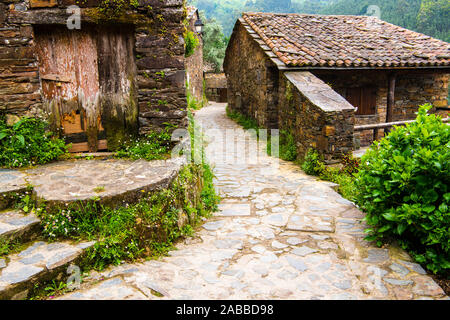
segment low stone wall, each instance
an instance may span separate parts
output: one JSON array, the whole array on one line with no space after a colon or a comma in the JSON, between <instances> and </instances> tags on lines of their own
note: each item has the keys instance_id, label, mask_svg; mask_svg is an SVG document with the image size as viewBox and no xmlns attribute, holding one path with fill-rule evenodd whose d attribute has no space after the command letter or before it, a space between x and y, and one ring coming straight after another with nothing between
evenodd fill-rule
<instances>
[{"instance_id":1,"label":"low stone wall","mask_svg":"<svg viewBox=\"0 0 450 320\"><path fill-rule=\"evenodd\" d=\"M309 148L313 148L317 150L324 156L324 160L328 163L332 163L353 150L354 116L354 107L329 86L309 72L285 72L280 75L280 82L278 103L279 109L279 130L292 134L296 142L298 157L303 158Z\"/></svg>"}]
</instances>

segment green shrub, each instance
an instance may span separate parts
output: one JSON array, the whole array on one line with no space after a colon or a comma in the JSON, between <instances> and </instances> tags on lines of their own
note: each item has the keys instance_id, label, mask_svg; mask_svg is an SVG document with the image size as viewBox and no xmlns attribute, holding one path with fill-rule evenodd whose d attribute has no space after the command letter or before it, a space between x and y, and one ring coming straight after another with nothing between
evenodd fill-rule
<instances>
[{"instance_id":1,"label":"green shrub","mask_svg":"<svg viewBox=\"0 0 450 320\"><path fill-rule=\"evenodd\" d=\"M281 130L280 133L280 141L279 145L280 149L279 151L281 159L287 161L295 161L297 158L297 149L296 145L295 140L292 134L287 131Z\"/></svg>"},{"instance_id":2,"label":"green shrub","mask_svg":"<svg viewBox=\"0 0 450 320\"><path fill-rule=\"evenodd\" d=\"M145 137L129 140L124 143L116 153L116 158L126 158L134 160L143 159L149 161L166 159L170 157L170 152L172 145L171 139L171 135L168 128L166 128L159 132L155 131L148 134Z\"/></svg>"},{"instance_id":3,"label":"green shrub","mask_svg":"<svg viewBox=\"0 0 450 320\"><path fill-rule=\"evenodd\" d=\"M357 202L361 209L367 213L365 220L372 228L368 229L368 240L375 241L380 245L385 241L391 238L398 238L403 248L408 249L419 263L423 263L431 272L449 274L450 266L450 194L449 190L450 182L450 128L434 115L427 115L430 105L421 106L416 121L404 127L397 127L385 138L380 143L375 143L363 157L360 171L356 180L356 186L358 191Z\"/></svg>"},{"instance_id":4,"label":"green shrub","mask_svg":"<svg viewBox=\"0 0 450 320\"><path fill-rule=\"evenodd\" d=\"M195 50L199 44L199 40L195 34L191 31L186 31L185 36L184 34L185 46L185 57L189 57L193 55L195 51Z\"/></svg>"},{"instance_id":5,"label":"green shrub","mask_svg":"<svg viewBox=\"0 0 450 320\"><path fill-rule=\"evenodd\" d=\"M22 167L47 163L56 160L60 156L66 153L67 149L64 140L58 138L51 132L47 131L47 123L39 119L24 117L12 126L7 126L5 119L0 119L0 166L4 167L13 168Z\"/></svg>"},{"instance_id":6,"label":"green shrub","mask_svg":"<svg viewBox=\"0 0 450 320\"><path fill-rule=\"evenodd\" d=\"M308 149L301 167L304 172L309 175L313 175L317 176L321 173L324 166L322 157L320 156L316 150L312 149Z\"/></svg>"},{"instance_id":7,"label":"green shrub","mask_svg":"<svg viewBox=\"0 0 450 320\"><path fill-rule=\"evenodd\" d=\"M216 212L218 209L218 205L220 201L220 197L216 193L213 181L214 176L213 172L211 168L208 164L203 164L203 179L204 185L201 194L202 202L206 211L211 212Z\"/></svg>"},{"instance_id":8,"label":"green shrub","mask_svg":"<svg viewBox=\"0 0 450 320\"><path fill-rule=\"evenodd\" d=\"M315 149L309 149L302 164L302 168L307 174L317 176L321 179L332 182L339 185L338 188L339 193L345 198L351 201L354 201L357 190L355 184L355 175L359 169L359 160L352 157L352 154L345 155L341 162L341 168L337 167L326 166L321 157Z\"/></svg>"}]
</instances>

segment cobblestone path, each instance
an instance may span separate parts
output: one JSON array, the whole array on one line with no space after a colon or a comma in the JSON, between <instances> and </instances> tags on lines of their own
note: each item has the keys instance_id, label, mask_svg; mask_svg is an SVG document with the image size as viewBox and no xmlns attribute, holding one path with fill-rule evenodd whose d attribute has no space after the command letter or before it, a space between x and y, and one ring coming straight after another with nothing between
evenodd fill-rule
<instances>
[{"instance_id":1,"label":"cobblestone path","mask_svg":"<svg viewBox=\"0 0 450 320\"><path fill-rule=\"evenodd\" d=\"M93 272L81 289L62 297L64 299L448 299L440 287L403 251L396 247L378 248L363 240L365 226L360 222L363 215L352 203L342 198L329 183L318 181L306 175L294 164L282 161L275 168L276 160L261 153L258 164L237 164L211 160L215 163L216 184L222 196L221 211L197 230L195 237L178 244L176 250L171 252L169 257L140 264L127 264L111 268L100 274ZM245 138L244 131L225 116L225 105L214 103L196 113L196 119L204 128L217 129L236 129L240 140ZM225 145L224 140L216 136L210 143L208 151L220 155ZM237 149L232 152L227 151L227 155L232 156L242 151Z\"/></svg>"}]
</instances>

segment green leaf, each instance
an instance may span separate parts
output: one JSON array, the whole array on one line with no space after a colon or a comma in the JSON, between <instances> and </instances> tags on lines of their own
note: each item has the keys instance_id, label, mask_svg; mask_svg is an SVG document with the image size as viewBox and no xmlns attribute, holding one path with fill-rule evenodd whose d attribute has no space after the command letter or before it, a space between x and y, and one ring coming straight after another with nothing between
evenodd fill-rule
<instances>
[{"instance_id":1,"label":"green leaf","mask_svg":"<svg viewBox=\"0 0 450 320\"><path fill-rule=\"evenodd\" d=\"M25 145L25 140L24 136L20 135L17 135L16 137L22 145Z\"/></svg>"},{"instance_id":2,"label":"green leaf","mask_svg":"<svg viewBox=\"0 0 450 320\"><path fill-rule=\"evenodd\" d=\"M400 235L402 235L407 228L407 225L401 224L397 226L397 233Z\"/></svg>"},{"instance_id":3,"label":"green leaf","mask_svg":"<svg viewBox=\"0 0 450 320\"><path fill-rule=\"evenodd\" d=\"M9 135L5 132L1 132L0 135L0 140L1 140L8 136Z\"/></svg>"},{"instance_id":4,"label":"green leaf","mask_svg":"<svg viewBox=\"0 0 450 320\"><path fill-rule=\"evenodd\" d=\"M19 128L22 122L23 121L19 121L17 122L13 125L13 129L16 130Z\"/></svg>"},{"instance_id":5,"label":"green leaf","mask_svg":"<svg viewBox=\"0 0 450 320\"><path fill-rule=\"evenodd\" d=\"M389 212L385 213L384 212L383 216L386 220L391 221L396 221L397 219L395 215Z\"/></svg>"},{"instance_id":6,"label":"green leaf","mask_svg":"<svg viewBox=\"0 0 450 320\"><path fill-rule=\"evenodd\" d=\"M378 233L383 233L390 229L391 229L391 225L386 225L377 230Z\"/></svg>"},{"instance_id":7,"label":"green leaf","mask_svg":"<svg viewBox=\"0 0 450 320\"><path fill-rule=\"evenodd\" d=\"M429 205L425 206L421 209L427 213L431 213L432 212L437 208L433 205Z\"/></svg>"},{"instance_id":8,"label":"green leaf","mask_svg":"<svg viewBox=\"0 0 450 320\"><path fill-rule=\"evenodd\" d=\"M375 235L369 235L371 236L366 236L364 239L369 242L371 242L376 240L379 238Z\"/></svg>"}]
</instances>

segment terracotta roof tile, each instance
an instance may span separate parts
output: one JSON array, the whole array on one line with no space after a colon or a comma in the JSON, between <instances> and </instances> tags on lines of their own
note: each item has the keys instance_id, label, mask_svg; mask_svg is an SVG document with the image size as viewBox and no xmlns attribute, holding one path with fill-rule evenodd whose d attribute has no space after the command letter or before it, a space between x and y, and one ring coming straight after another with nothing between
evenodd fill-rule
<instances>
[{"instance_id":1,"label":"terracotta roof tile","mask_svg":"<svg viewBox=\"0 0 450 320\"><path fill-rule=\"evenodd\" d=\"M198 9L196 7L192 6L186 6L187 18L189 20L191 19L194 14Z\"/></svg>"},{"instance_id":2,"label":"terracotta roof tile","mask_svg":"<svg viewBox=\"0 0 450 320\"><path fill-rule=\"evenodd\" d=\"M405 67L450 66L450 44L413 31L396 26L373 17L361 16L334 16L266 13L243 13L243 22L252 28L282 62L291 67L317 67L336 66L340 68L361 67Z\"/></svg>"}]
</instances>

